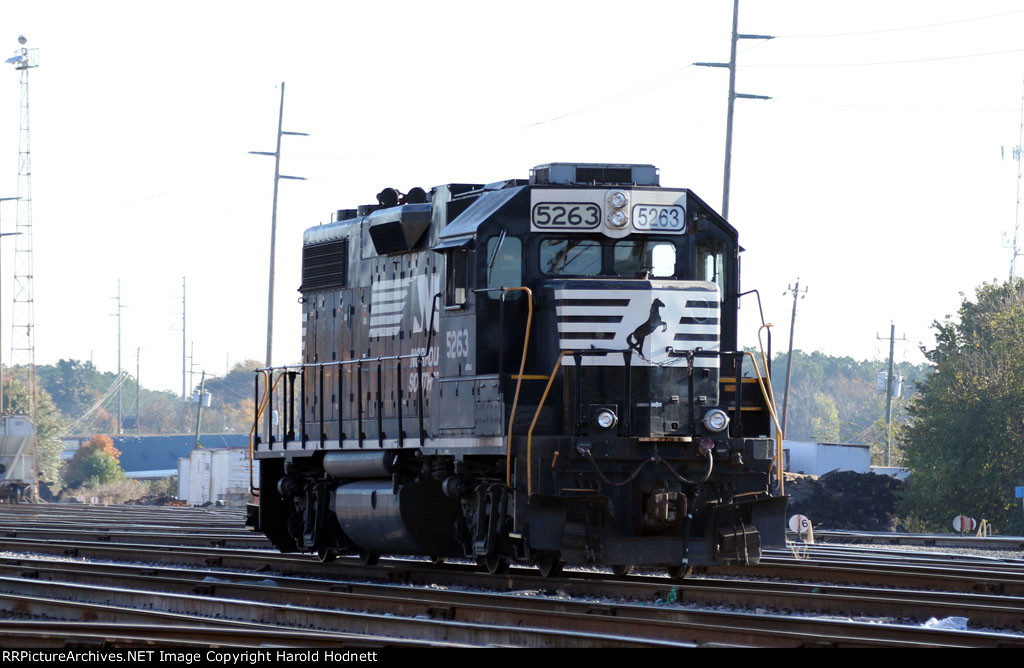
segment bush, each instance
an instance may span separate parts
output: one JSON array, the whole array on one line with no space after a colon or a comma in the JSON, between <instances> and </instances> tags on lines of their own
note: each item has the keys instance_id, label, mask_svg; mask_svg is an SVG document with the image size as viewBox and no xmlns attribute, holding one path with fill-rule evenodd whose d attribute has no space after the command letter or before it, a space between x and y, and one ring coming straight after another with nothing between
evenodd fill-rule
<instances>
[{"instance_id":1,"label":"bush","mask_svg":"<svg viewBox=\"0 0 1024 668\"><path fill-rule=\"evenodd\" d=\"M145 482L131 479L124 479L119 481L102 483L87 483L77 489L69 490L70 497L76 497L81 495L88 499L94 496L98 498L103 505L120 504L142 497L148 493L149 487Z\"/></svg>"},{"instance_id":2,"label":"bush","mask_svg":"<svg viewBox=\"0 0 1024 668\"><path fill-rule=\"evenodd\" d=\"M126 479L126 474L116 459L107 452L89 449L84 456L80 456L81 450L69 462L66 473L66 480L68 487L77 487L87 483L93 485L122 481Z\"/></svg>"}]
</instances>

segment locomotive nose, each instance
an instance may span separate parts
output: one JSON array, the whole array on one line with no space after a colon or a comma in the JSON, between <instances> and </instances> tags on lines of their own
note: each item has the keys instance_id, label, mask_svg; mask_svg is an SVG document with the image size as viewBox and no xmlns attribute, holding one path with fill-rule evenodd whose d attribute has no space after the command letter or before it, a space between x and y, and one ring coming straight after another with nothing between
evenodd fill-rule
<instances>
[{"instance_id":1,"label":"locomotive nose","mask_svg":"<svg viewBox=\"0 0 1024 668\"><path fill-rule=\"evenodd\" d=\"M647 437L696 434L708 409L719 404L719 347L718 286L702 281L673 281L671 285L648 281L586 281L564 281L552 286L554 324L560 349L566 356L567 373L579 403L577 409L581 426L590 424L609 429L591 419L605 409L613 411L619 435Z\"/></svg>"}]
</instances>

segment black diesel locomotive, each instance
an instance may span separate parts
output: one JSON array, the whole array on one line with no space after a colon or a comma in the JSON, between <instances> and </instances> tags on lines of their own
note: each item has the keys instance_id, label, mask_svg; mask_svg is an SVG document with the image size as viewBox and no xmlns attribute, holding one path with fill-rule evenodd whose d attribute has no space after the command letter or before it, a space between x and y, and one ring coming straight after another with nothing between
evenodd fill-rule
<instances>
[{"instance_id":1,"label":"black diesel locomotive","mask_svg":"<svg viewBox=\"0 0 1024 668\"><path fill-rule=\"evenodd\" d=\"M354 552L370 563L381 553L473 558L494 573L513 560L536 563L544 574L556 573L563 562L608 565L621 571L635 565L661 566L680 576L692 565L758 562L763 547L784 545L785 497L779 492L777 448L771 436L771 404L753 355L736 352L740 249L735 229L687 189L661 188L655 166L554 163L533 168L528 180L381 191L377 204L338 211L334 221L305 231L302 269L303 363L258 371L254 456L260 463L258 513L251 520L282 551L314 551L323 561Z\"/></svg>"}]
</instances>

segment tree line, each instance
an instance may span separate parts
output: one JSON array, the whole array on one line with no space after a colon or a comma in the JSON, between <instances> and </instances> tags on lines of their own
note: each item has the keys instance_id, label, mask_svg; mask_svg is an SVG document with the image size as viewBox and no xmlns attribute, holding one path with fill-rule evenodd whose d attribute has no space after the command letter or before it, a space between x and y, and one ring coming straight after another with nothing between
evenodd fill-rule
<instances>
[{"instance_id":1,"label":"tree line","mask_svg":"<svg viewBox=\"0 0 1024 668\"><path fill-rule=\"evenodd\" d=\"M61 359L56 364L36 366L37 445L40 480L53 491L88 483L115 481L124 477L117 460L117 452L104 434L118 434L116 399L116 373L99 371L91 362ZM149 390L140 386L134 378L128 375L121 385L125 433L157 434L189 433L195 428L196 406L195 402L182 402L180 396L173 392ZM237 363L223 377L210 377L205 383L205 390L212 395L211 407L203 409L202 428L203 433L239 432L247 434L252 424L254 408L252 370L263 365L251 359ZM3 412L28 416L31 406L26 368L15 367L5 369ZM65 464L61 457L64 446L63 439L70 435L87 435L92 437L80 456ZM136 397L141 418L135 415Z\"/></svg>"},{"instance_id":2,"label":"tree line","mask_svg":"<svg viewBox=\"0 0 1024 668\"><path fill-rule=\"evenodd\" d=\"M888 360L855 360L849 357L834 357L817 351L808 353L795 349L792 363L785 434L786 439L800 441L867 444L872 446L872 465L884 464L887 437L885 390L878 390L878 372L887 372ZM894 376L902 377L902 389L893 399L893 416L896 466L900 461L899 435L904 430L909 419L908 408L917 391L917 386L931 373L931 365L900 362L894 365ZM775 356L772 366L772 388L781 421L785 394L785 377L788 354L781 353Z\"/></svg>"}]
</instances>

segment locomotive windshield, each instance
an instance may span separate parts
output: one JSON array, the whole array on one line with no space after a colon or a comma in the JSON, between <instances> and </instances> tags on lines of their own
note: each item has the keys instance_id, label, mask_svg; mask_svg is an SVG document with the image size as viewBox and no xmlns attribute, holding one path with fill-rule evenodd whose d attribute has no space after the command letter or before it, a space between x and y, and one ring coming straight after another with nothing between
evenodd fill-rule
<instances>
[{"instance_id":1,"label":"locomotive windshield","mask_svg":"<svg viewBox=\"0 0 1024 668\"><path fill-rule=\"evenodd\" d=\"M601 274L601 243L597 240L574 238L549 238L541 241L540 248L540 268L546 275L557 275L593 276Z\"/></svg>"},{"instance_id":2,"label":"locomotive windshield","mask_svg":"<svg viewBox=\"0 0 1024 668\"><path fill-rule=\"evenodd\" d=\"M674 244L663 241L639 240L622 240L616 242L614 248L614 273L618 276L635 277L650 276L656 278L666 278L675 275L676 251Z\"/></svg>"},{"instance_id":3,"label":"locomotive windshield","mask_svg":"<svg viewBox=\"0 0 1024 668\"><path fill-rule=\"evenodd\" d=\"M602 241L594 239L568 238L545 238L540 243L539 257L541 271L548 275L585 276L611 276L637 278L670 278L676 276L677 250L674 242L666 240L642 239L619 240L613 244L612 267L602 266ZM713 274L715 270L713 262L710 270ZM724 257L719 250L719 261Z\"/></svg>"}]
</instances>

